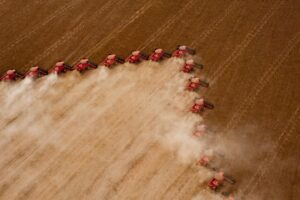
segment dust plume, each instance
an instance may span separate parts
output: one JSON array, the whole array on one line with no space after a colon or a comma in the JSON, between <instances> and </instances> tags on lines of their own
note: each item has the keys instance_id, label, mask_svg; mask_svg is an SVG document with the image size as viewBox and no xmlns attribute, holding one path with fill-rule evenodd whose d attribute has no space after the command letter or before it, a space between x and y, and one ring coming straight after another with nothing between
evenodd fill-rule
<instances>
[{"instance_id":1,"label":"dust plume","mask_svg":"<svg viewBox=\"0 0 300 200\"><path fill-rule=\"evenodd\" d=\"M91 198L106 197L113 199L118 199L118 191L133 195L142 194L143 190L134 189L137 183L132 181L133 193L128 193L132 179L124 179L133 170L136 162L160 162L165 155L173 154L175 158L167 156L165 167L172 161L180 171L183 166L193 165L202 153L207 152L207 140L198 140L191 135L197 124L205 124L201 116L188 112L197 94L184 90L186 82L191 75L179 72L184 60L171 58L161 63L155 63L148 61L137 65L127 64L119 65L110 70L102 66L95 70L88 71L82 75L75 71L71 72L59 77L52 75L36 80L26 79L16 83L1 83L0 87L3 92L0 97L1 109L0 117L1 137L0 147L3 151L3 155L0 159L0 174L2 178L0 186L3 190L0 195L4 198L13 198L20 197L28 188L35 187L36 189L27 194L29 199L37 199L42 190L50 200L54 195L58 198L67 194L70 198L74 193L72 188L79 184L84 184L76 195L84 197L88 190ZM195 173L199 179L199 183L205 181L212 174L206 169L196 169ZM56 177L57 185L65 185L66 189L63 194L57 188L45 187L53 181L50 177ZM156 184L162 184L171 177L163 177ZM149 176L145 168L140 177ZM158 170L159 165L155 166L151 170ZM102 178L93 180L93 176ZM120 188L116 192L115 187Z\"/></svg>"}]
</instances>

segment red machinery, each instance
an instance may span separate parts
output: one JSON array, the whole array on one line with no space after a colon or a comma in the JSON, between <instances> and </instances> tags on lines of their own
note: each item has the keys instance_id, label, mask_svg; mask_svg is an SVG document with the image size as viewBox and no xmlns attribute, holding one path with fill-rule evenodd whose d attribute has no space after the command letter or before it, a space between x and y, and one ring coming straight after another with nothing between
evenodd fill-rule
<instances>
[{"instance_id":1,"label":"red machinery","mask_svg":"<svg viewBox=\"0 0 300 200\"><path fill-rule=\"evenodd\" d=\"M10 69L12 70L8 70L0 79L2 81L16 81L18 79L23 79L25 76L22 74L18 72L14 69Z\"/></svg>"},{"instance_id":2,"label":"red machinery","mask_svg":"<svg viewBox=\"0 0 300 200\"><path fill-rule=\"evenodd\" d=\"M204 108L211 109L215 108L214 107L214 105L206 101L202 98L199 98L195 100L194 104L191 109L191 112L196 113L200 113L204 111Z\"/></svg>"},{"instance_id":3,"label":"red machinery","mask_svg":"<svg viewBox=\"0 0 300 200\"><path fill-rule=\"evenodd\" d=\"M28 72L27 71L25 75L26 77L35 78L33 79L37 78L47 75L48 75L48 71L45 70L37 66L33 67L32 66Z\"/></svg>"},{"instance_id":4,"label":"red machinery","mask_svg":"<svg viewBox=\"0 0 300 200\"><path fill-rule=\"evenodd\" d=\"M82 58L84 59L81 59L79 63L75 66L76 70L82 73L90 69L96 69L98 67L97 64L96 64L92 62L88 59L86 58Z\"/></svg>"},{"instance_id":5,"label":"red machinery","mask_svg":"<svg viewBox=\"0 0 300 200\"><path fill-rule=\"evenodd\" d=\"M54 67L49 70L49 73L59 74L66 73L68 71L72 71L73 69L73 67L67 64L63 61L60 61L56 63Z\"/></svg>"},{"instance_id":6,"label":"red machinery","mask_svg":"<svg viewBox=\"0 0 300 200\"><path fill-rule=\"evenodd\" d=\"M150 60L157 62L163 60L164 57L170 58L171 56L171 54L164 51L163 49L159 48L157 49L155 49L149 57Z\"/></svg>"},{"instance_id":7,"label":"red machinery","mask_svg":"<svg viewBox=\"0 0 300 200\"><path fill-rule=\"evenodd\" d=\"M194 78L190 78L189 81L189 82L186 88L189 91L195 91L199 89L201 87L199 86L205 87L209 87L209 83L208 83L204 81L200 80L200 78L196 77L192 77Z\"/></svg>"},{"instance_id":8,"label":"red machinery","mask_svg":"<svg viewBox=\"0 0 300 200\"><path fill-rule=\"evenodd\" d=\"M143 60L148 60L148 56L145 54L144 54L140 51L133 51L130 56L129 55L126 59L127 62L132 63L138 63L142 61Z\"/></svg>"},{"instance_id":9,"label":"red machinery","mask_svg":"<svg viewBox=\"0 0 300 200\"><path fill-rule=\"evenodd\" d=\"M188 73L192 73L190 72L194 71L194 68L203 69L203 65L201 64L195 63L194 60L190 59L186 61L182 69L183 72Z\"/></svg>"},{"instance_id":10,"label":"red machinery","mask_svg":"<svg viewBox=\"0 0 300 200\"><path fill-rule=\"evenodd\" d=\"M182 58L189 54L192 55L193 55L197 52L195 50L188 47L184 45L178 45L176 49L173 53L172 56L175 57Z\"/></svg>"},{"instance_id":11,"label":"red machinery","mask_svg":"<svg viewBox=\"0 0 300 200\"><path fill-rule=\"evenodd\" d=\"M126 61L123 58L119 57L118 56L114 54L109 54L111 55L108 55L105 59L102 64L107 67L110 68L115 65L118 64L122 64Z\"/></svg>"}]
</instances>

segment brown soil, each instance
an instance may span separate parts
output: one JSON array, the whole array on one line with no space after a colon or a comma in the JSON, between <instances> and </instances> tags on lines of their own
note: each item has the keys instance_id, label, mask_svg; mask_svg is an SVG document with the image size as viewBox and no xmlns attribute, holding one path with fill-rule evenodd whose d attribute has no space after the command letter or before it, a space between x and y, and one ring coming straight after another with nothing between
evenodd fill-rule
<instances>
[{"instance_id":1,"label":"brown soil","mask_svg":"<svg viewBox=\"0 0 300 200\"><path fill-rule=\"evenodd\" d=\"M177 44L186 44L197 49L197 59L205 65L204 75L212 84L204 95L217 106L214 111L205 113L204 117L205 121L215 134L221 152L225 154L221 165L238 180L233 192L242 199L296 200L300 195L299 185L300 171L299 155L300 151L299 124L300 106L300 47L300 2L295 0L285 1L195 1L145 1L114 0L108 1L59 0L45 1L34 0L29 2L1 0L0 5L1 28L0 37L0 73L12 68L24 71L35 64L49 69L57 60L64 60L72 64L76 63L81 57L88 57L99 63L106 55L113 52L125 57L130 51L137 48L149 52L157 46L172 51ZM127 143L130 130L137 134L136 128L146 136L149 130L142 126L137 128L135 122L122 126L116 126L112 133L125 129L128 134L124 136L120 133L116 136L106 137L98 144L97 139L93 134L85 136L78 134L70 138L66 136L58 139L64 146L65 142L72 145L64 148L48 144L38 148L41 141L18 133L16 137L8 137L4 129L1 144L1 166L0 198L5 199L127 199L190 199L198 194L203 188L195 176L199 172L189 165L181 164L158 144L149 142L141 146ZM60 92L53 94L46 109L38 112L50 112L51 107L69 109L71 113L77 111L64 105L86 93L68 95L65 103L50 105L64 99L58 96L78 85L71 81L85 81L90 80L89 74L82 78L75 75L66 77L64 86L58 87ZM18 116L1 120L1 126L15 127L18 121ZM154 92L154 97L161 95L158 82L155 87L146 88ZM117 144L124 145L125 150L110 157L111 152L118 151ZM172 73L165 70L163 79L168 81ZM146 100L140 99L129 105L133 107ZM142 155L129 153L138 151L132 147L141 148ZM120 120L117 114L109 113L113 119ZM157 109L152 116L149 110L149 118L159 115ZM64 119L65 111L55 117ZM91 125L86 131L91 133L95 131ZM113 179L112 171L117 174L118 179ZM99 120L102 125L113 123ZM101 102L94 101L95 106L100 106ZM68 133L68 124L62 132ZM140 74L149 73L145 68ZM131 120L142 120L137 117ZM118 139L118 135L126 142ZM107 135L112 134L106 129Z\"/></svg>"}]
</instances>

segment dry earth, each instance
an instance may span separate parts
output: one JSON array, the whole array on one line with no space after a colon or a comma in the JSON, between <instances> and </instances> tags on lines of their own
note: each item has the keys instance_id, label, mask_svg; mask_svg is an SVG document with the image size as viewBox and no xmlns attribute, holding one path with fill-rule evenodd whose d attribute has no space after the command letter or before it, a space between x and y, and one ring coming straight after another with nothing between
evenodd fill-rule
<instances>
[{"instance_id":1,"label":"dry earth","mask_svg":"<svg viewBox=\"0 0 300 200\"><path fill-rule=\"evenodd\" d=\"M141 49L147 52L158 46L172 51L177 44L186 44L197 49L197 59L206 66L201 76L210 81L212 87L204 92L206 97L216 105L215 111L205 113L204 120L213 135L213 142L208 146L223 154L220 165L237 179L237 183L232 190L239 199L257 199L290 200L299 199L300 166L299 162L300 146L299 130L300 94L299 44L300 38L300 4L298 0L280 1L199 1L195 0L185 1L135 1L121 0L101 1L91 0L15 1L1 0L0 5L0 58L1 73L12 67L23 71L36 64L48 68L61 58L73 64L85 55L98 63L109 53L113 52L125 56L133 49ZM0 199L193 199L213 199L218 197L213 194L203 197L207 192L203 182L210 173L189 163L202 147L202 143L186 148L180 144L196 144L187 137L197 119L185 111L194 97L182 91L181 85L187 77L177 72L181 61L172 60L159 66L148 64L141 66L121 66L110 72L100 69L80 77L75 72L58 80L54 77L32 83L27 80L10 86L1 84L1 116ZM180 132L188 138L181 138Z\"/></svg>"}]
</instances>

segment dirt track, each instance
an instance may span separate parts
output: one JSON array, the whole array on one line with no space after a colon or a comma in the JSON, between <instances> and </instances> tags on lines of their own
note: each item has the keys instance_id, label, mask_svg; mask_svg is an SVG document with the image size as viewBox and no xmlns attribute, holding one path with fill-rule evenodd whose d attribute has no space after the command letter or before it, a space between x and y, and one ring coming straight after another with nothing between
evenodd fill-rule
<instances>
[{"instance_id":1,"label":"dirt track","mask_svg":"<svg viewBox=\"0 0 300 200\"><path fill-rule=\"evenodd\" d=\"M86 55L98 63L105 55L112 52L125 56L130 50L138 48L148 52L157 46L171 50L178 44L186 44L196 48L198 57L205 65L204 75L212 84L205 96L216 105L215 111L204 114L205 121L215 133L220 150L226 155L222 166L238 179L235 192L242 199L260 199L291 200L299 198L299 163L300 143L299 139L300 85L299 55L300 27L300 5L298 1L263 1L259 2L241 1L164 1L140 1L134 4L128 0L96 1L72 0L50 1L14 2L6 0L0 2L1 29L0 38L1 73L12 67L23 70L35 64L48 68L60 58L72 63ZM35 148L38 143L24 134L18 133L16 138L7 144L7 134L2 133L1 150L1 177L0 194L2 199L44 199L97 198L105 191L107 199L115 198L120 199L192 199L203 187L199 183L198 172L192 167L180 164L172 153L168 153L157 144L146 146L132 145L147 150L145 155L130 154L138 149L130 148L119 155L126 160L105 160L118 144L125 145L127 136L132 130L136 130L136 123L129 123L130 127L118 125L113 131L117 133L107 138L98 146L93 146L98 138L92 134L80 134L83 130L91 133L95 131L92 126L82 126L71 140L67 128L61 131L66 135L60 138L49 128L53 141L61 141L60 145L42 145L44 148ZM80 88L80 81L88 83L92 75L89 74L85 77L70 76L70 82L58 88L61 93L68 91L75 83ZM71 112L78 113L64 104L74 100L71 94L68 100L60 99L54 93L48 102L58 101L62 104L53 105ZM155 97L160 95L163 88L158 84L152 87ZM46 120L42 127L48 129L52 124ZM148 129L141 126L140 131L146 136ZM122 180L114 180L112 174L119 172L116 176ZM70 143L73 147L64 147L64 143ZM128 134L118 133L125 128ZM166 78L172 72L164 71ZM56 163L54 168L49 165L52 161ZM140 74L144 75L148 72L141 70ZM127 166L136 166L131 171ZM103 125L113 123L102 121ZM46 111L51 112L51 104Z\"/></svg>"}]
</instances>

